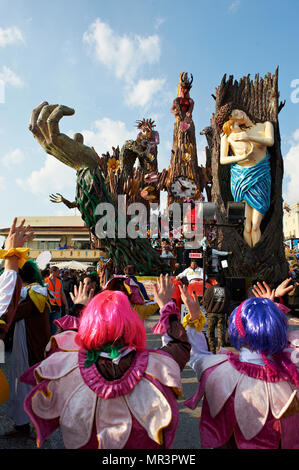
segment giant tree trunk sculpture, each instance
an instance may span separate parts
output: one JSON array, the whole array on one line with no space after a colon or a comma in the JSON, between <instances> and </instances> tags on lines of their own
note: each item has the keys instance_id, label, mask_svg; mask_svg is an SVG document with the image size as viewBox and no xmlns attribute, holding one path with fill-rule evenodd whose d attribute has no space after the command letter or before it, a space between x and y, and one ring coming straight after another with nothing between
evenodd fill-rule
<instances>
[{"instance_id":1,"label":"giant tree trunk sculpture","mask_svg":"<svg viewBox=\"0 0 299 470\"><path fill-rule=\"evenodd\" d=\"M250 247L243 238L242 231L232 227L220 227L219 234L219 241L222 248L233 252L229 269L229 275L233 277L247 277L258 278L275 284L286 278L288 269L283 246L283 234L282 219L283 213L282 194L283 161L281 153L278 115L285 103L279 103L278 80L278 68L274 75L268 74L263 79L256 75L253 82L248 75L236 82L232 75L227 79L225 74L220 85L216 90L215 102L215 111L211 120L211 134L208 142L211 155L212 187L211 200L217 204L217 220L219 224L227 223L227 211L229 201L233 201L230 185L230 170L229 165L220 165L220 132L216 120L217 112L229 102L238 103L241 109L246 108L256 123L270 121L274 128L274 145L268 149L270 156L271 180L271 189L270 206L261 223L261 238L255 246Z\"/></svg>"}]
</instances>

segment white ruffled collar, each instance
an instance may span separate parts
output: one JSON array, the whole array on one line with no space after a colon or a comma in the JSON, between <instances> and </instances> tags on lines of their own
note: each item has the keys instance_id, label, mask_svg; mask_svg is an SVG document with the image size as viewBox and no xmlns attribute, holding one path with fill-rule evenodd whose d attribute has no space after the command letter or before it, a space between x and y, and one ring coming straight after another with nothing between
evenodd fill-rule
<instances>
[{"instance_id":1,"label":"white ruffled collar","mask_svg":"<svg viewBox=\"0 0 299 470\"><path fill-rule=\"evenodd\" d=\"M24 300L27 296L28 290L31 289L47 298L48 292L47 287L44 287L39 284L34 284L32 285L27 285L22 287L21 290L20 297L20 301Z\"/></svg>"},{"instance_id":2,"label":"white ruffled collar","mask_svg":"<svg viewBox=\"0 0 299 470\"><path fill-rule=\"evenodd\" d=\"M262 355L259 353L252 351L245 347L242 347L239 354L239 361L242 362L252 363L258 365L264 366L265 364L264 360L262 359Z\"/></svg>"},{"instance_id":3,"label":"white ruffled collar","mask_svg":"<svg viewBox=\"0 0 299 470\"><path fill-rule=\"evenodd\" d=\"M102 357L112 360L113 363L118 364L122 358L130 353L136 349L134 346L130 347L129 346L125 346L125 347L119 350L119 356L114 359L111 358L108 353L104 352L101 352L100 355Z\"/></svg>"}]
</instances>

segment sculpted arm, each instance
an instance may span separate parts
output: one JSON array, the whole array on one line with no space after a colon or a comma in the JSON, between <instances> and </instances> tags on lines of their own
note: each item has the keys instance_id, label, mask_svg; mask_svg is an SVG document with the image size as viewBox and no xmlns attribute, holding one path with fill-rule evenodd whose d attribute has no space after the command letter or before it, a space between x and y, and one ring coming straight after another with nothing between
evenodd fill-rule
<instances>
[{"instance_id":1,"label":"sculpted arm","mask_svg":"<svg viewBox=\"0 0 299 470\"><path fill-rule=\"evenodd\" d=\"M160 143L160 137L158 132L156 131L154 131L154 145L159 145Z\"/></svg>"},{"instance_id":2,"label":"sculpted arm","mask_svg":"<svg viewBox=\"0 0 299 470\"><path fill-rule=\"evenodd\" d=\"M75 200L72 202L64 198L61 194L57 193L56 194L52 194L48 197L50 197L50 201L54 203L62 203L66 205L69 209L78 207L78 205Z\"/></svg>"},{"instance_id":3,"label":"sculpted arm","mask_svg":"<svg viewBox=\"0 0 299 470\"><path fill-rule=\"evenodd\" d=\"M170 111L172 113L175 115L178 113L177 109L176 100L174 100L171 108Z\"/></svg>"},{"instance_id":4,"label":"sculpted arm","mask_svg":"<svg viewBox=\"0 0 299 470\"><path fill-rule=\"evenodd\" d=\"M250 132L248 133L250 137L250 141L270 147L274 145L274 128L272 123L268 121L264 123L264 133L255 132L255 129L250 130Z\"/></svg>"},{"instance_id":5,"label":"sculpted arm","mask_svg":"<svg viewBox=\"0 0 299 470\"><path fill-rule=\"evenodd\" d=\"M224 165L226 164L237 163L246 159L251 153L253 149L253 145L251 145L251 150L243 155L239 156L230 156L228 155L229 151L229 143L225 134L224 133L221 137L220 152L220 164Z\"/></svg>"},{"instance_id":6,"label":"sculpted arm","mask_svg":"<svg viewBox=\"0 0 299 470\"><path fill-rule=\"evenodd\" d=\"M190 98L189 101L190 103L189 108L186 114L189 117L191 117L193 112L194 106L194 100Z\"/></svg>"}]
</instances>

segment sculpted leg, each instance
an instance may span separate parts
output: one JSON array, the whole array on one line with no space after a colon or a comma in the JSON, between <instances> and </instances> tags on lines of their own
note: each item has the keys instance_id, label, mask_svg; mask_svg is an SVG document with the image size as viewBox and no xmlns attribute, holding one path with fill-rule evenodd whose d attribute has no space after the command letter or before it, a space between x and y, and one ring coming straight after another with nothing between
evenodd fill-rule
<instances>
[{"instance_id":1,"label":"sculpted leg","mask_svg":"<svg viewBox=\"0 0 299 470\"><path fill-rule=\"evenodd\" d=\"M263 217L263 215L257 211L258 210L253 209L252 214L252 236L251 234L252 240L252 245L254 246L257 244L261 237L261 232L260 227Z\"/></svg>"},{"instance_id":2,"label":"sculpted leg","mask_svg":"<svg viewBox=\"0 0 299 470\"><path fill-rule=\"evenodd\" d=\"M245 215L244 230L243 235L245 240L250 247L254 246L253 245L252 238L252 213L253 209L245 202Z\"/></svg>"}]
</instances>

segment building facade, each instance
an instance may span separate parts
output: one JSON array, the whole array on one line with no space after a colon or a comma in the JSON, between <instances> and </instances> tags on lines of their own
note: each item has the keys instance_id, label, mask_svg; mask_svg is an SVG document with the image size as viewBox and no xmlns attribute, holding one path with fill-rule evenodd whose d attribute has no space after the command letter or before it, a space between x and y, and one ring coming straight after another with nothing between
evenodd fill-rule
<instances>
[{"instance_id":1,"label":"building facade","mask_svg":"<svg viewBox=\"0 0 299 470\"><path fill-rule=\"evenodd\" d=\"M94 264L98 262L101 257L105 257L105 253L100 250L90 249L90 238L88 230L80 216L51 216L47 217L43 216L37 217L33 216L29 217L18 217L17 222L17 226L25 218L25 225L30 225L34 232L34 237L25 244L29 249L29 255L32 259L36 259L43 251L49 251L51 254L51 264L68 261L78 261L87 265ZM0 230L0 236L7 237L10 228L4 228Z\"/></svg>"},{"instance_id":2,"label":"building facade","mask_svg":"<svg viewBox=\"0 0 299 470\"><path fill-rule=\"evenodd\" d=\"M284 237L285 241L291 240L293 245L298 245L297 240L299 240L299 202L289 206L285 205L283 213L283 221Z\"/></svg>"}]
</instances>

